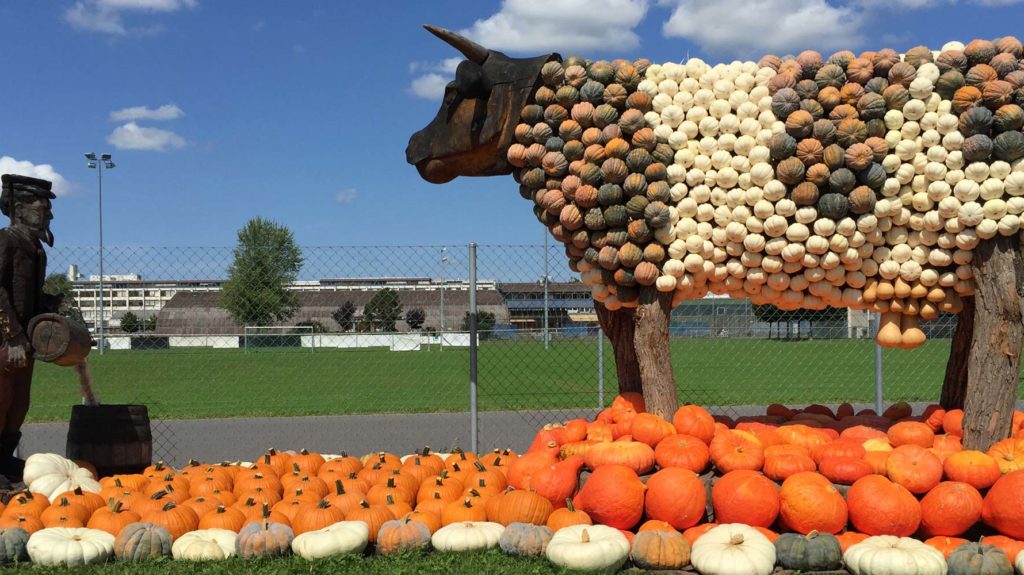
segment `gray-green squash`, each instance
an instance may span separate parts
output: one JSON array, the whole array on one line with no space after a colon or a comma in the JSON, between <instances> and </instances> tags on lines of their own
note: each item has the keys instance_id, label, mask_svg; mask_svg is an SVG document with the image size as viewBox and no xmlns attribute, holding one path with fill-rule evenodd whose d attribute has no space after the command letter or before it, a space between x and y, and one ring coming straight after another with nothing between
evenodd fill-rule
<instances>
[{"instance_id":1,"label":"gray-green squash","mask_svg":"<svg viewBox=\"0 0 1024 575\"><path fill-rule=\"evenodd\" d=\"M806 571L823 571L840 569L842 562L842 553L840 544L836 537L830 534L812 531L806 535L791 533L781 534L775 541L777 563L787 569Z\"/></svg>"}]
</instances>

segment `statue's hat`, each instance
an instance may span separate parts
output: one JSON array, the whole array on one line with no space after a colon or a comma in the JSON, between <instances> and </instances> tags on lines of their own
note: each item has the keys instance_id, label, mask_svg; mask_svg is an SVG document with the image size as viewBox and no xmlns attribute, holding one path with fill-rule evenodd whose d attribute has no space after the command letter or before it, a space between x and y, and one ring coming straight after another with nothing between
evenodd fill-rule
<instances>
[{"instance_id":1,"label":"statue's hat","mask_svg":"<svg viewBox=\"0 0 1024 575\"><path fill-rule=\"evenodd\" d=\"M52 191L52 182L42 179L14 174L3 174L0 178L2 182L2 192L0 192L0 210L5 215L10 215L10 207L16 199L25 199L32 196L45 198L51 200L57 197Z\"/></svg>"}]
</instances>

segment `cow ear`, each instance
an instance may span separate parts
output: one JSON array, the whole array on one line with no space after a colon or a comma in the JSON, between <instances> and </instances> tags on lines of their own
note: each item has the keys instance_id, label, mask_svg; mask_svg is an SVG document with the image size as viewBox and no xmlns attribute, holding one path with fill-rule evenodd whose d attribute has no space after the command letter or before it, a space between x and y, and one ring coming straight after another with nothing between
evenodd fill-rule
<instances>
[{"instance_id":1,"label":"cow ear","mask_svg":"<svg viewBox=\"0 0 1024 575\"><path fill-rule=\"evenodd\" d=\"M482 66L474 62L467 60L463 60L459 65L456 71L454 86L459 95L465 98L485 98L490 94L491 88L491 82Z\"/></svg>"}]
</instances>

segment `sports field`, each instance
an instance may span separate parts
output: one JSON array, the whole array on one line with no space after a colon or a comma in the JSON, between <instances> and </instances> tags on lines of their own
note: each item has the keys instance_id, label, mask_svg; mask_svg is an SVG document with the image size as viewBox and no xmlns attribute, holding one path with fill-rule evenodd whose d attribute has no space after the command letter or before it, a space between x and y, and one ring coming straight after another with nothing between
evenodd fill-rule
<instances>
[{"instance_id":1,"label":"sports field","mask_svg":"<svg viewBox=\"0 0 1024 575\"><path fill-rule=\"evenodd\" d=\"M401 352L378 349L340 350L263 349L248 354L241 350L196 350L110 351L89 356L96 389L103 403L146 403L153 418L187 418L463 411L468 409L468 350L451 348ZM673 339L673 360L681 400L708 405L873 401L874 394L874 344L867 340L775 341L744 339ZM597 340L555 340L546 351L539 341L483 341L479 353L479 403L483 410L597 407L598 403ZM937 400L948 351L948 340L935 340L914 351L886 350L884 357L885 400L931 401ZM30 422L66 420L71 405L80 401L74 370L37 362ZM617 389L611 347L604 345L604 400L609 402Z\"/></svg>"}]
</instances>

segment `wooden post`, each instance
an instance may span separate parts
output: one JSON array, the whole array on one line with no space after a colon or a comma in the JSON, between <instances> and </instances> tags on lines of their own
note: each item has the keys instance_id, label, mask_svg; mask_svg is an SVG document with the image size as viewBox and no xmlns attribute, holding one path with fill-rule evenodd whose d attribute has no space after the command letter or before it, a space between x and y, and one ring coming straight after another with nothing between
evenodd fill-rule
<instances>
[{"instance_id":1,"label":"wooden post","mask_svg":"<svg viewBox=\"0 0 1024 575\"><path fill-rule=\"evenodd\" d=\"M643 393L647 411L670 421L678 406L677 391L672 367L668 328L671 311L672 294L659 292L653 287L642 287L640 291L640 300L634 316L635 323L634 344L641 379L643 383Z\"/></svg>"},{"instance_id":2,"label":"wooden post","mask_svg":"<svg viewBox=\"0 0 1024 575\"><path fill-rule=\"evenodd\" d=\"M1015 235L1011 237L998 236L980 243L974 253L974 280L977 286L974 304L974 334L967 368L968 382L964 400L963 443L965 449L985 451L994 443L1009 436L1020 374L1020 357L1024 331L1021 302L1024 297L1024 261L1021 254L1020 239Z\"/></svg>"},{"instance_id":3,"label":"wooden post","mask_svg":"<svg viewBox=\"0 0 1024 575\"><path fill-rule=\"evenodd\" d=\"M601 303L595 300L594 303L600 325L603 331L610 339L614 353L619 393L632 392L643 393L642 382L634 344L634 309L621 308L611 312Z\"/></svg>"},{"instance_id":4,"label":"wooden post","mask_svg":"<svg viewBox=\"0 0 1024 575\"><path fill-rule=\"evenodd\" d=\"M974 296L962 298L962 309L957 318L957 326L950 345L950 349L940 399L940 404L944 410L960 409L964 407L968 384L968 366L971 344L974 333Z\"/></svg>"}]
</instances>

